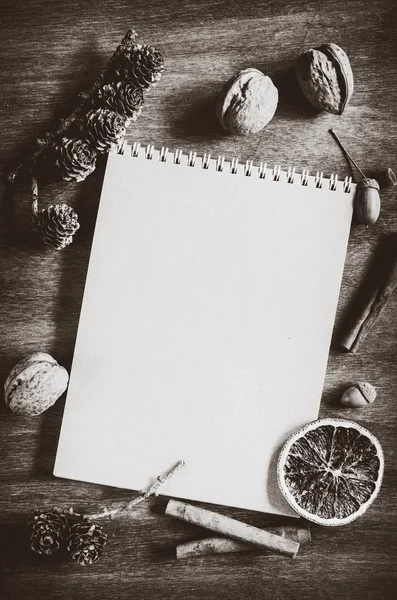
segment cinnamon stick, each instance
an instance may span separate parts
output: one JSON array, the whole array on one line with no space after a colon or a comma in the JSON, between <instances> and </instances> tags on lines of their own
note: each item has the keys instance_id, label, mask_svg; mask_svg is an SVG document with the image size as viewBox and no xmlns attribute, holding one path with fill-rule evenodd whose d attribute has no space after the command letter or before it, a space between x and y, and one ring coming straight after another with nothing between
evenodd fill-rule
<instances>
[{"instance_id":1,"label":"cinnamon stick","mask_svg":"<svg viewBox=\"0 0 397 600\"><path fill-rule=\"evenodd\" d=\"M244 552L258 550L251 544L223 537L212 537L198 540L197 540L178 545L176 549L176 555L177 559L181 559L206 555ZM286 527L269 527L265 530L300 543L307 543L311 541L311 536L309 527L301 527L290 526Z\"/></svg>"},{"instance_id":2,"label":"cinnamon stick","mask_svg":"<svg viewBox=\"0 0 397 600\"><path fill-rule=\"evenodd\" d=\"M241 522L236 520L205 509L194 506L175 500L170 500L167 505L165 513L169 515L196 525L198 525L240 541L246 542L257 547L270 549L276 552L295 558L299 548L299 543L275 534Z\"/></svg>"},{"instance_id":3,"label":"cinnamon stick","mask_svg":"<svg viewBox=\"0 0 397 600\"><path fill-rule=\"evenodd\" d=\"M359 346L365 338L385 308L397 286L397 237L393 236L388 268L383 273L381 278L377 283L363 306L357 315L341 341L341 346L347 350L353 353L357 352Z\"/></svg>"}]
</instances>

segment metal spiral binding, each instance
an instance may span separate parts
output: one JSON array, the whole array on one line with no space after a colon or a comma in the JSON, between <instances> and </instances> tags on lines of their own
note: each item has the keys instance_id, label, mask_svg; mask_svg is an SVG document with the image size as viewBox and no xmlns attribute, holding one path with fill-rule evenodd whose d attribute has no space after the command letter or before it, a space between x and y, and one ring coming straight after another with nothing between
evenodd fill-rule
<instances>
[{"instance_id":1,"label":"metal spiral binding","mask_svg":"<svg viewBox=\"0 0 397 600\"><path fill-rule=\"evenodd\" d=\"M319 189L323 188L322 187L323 179L323 172L317 172L315 178L315 187Z\"/></svg>"},{"instance_id":2,"label":"metal spiral binding","mask_svg":"<svg viewBox=\"0 0 397 600\"><path fill-rule=\"evenodd\" d=\"M211 155L209 154L204 154L203 158L202 159L202 168L204 169L208 169L210 163L209 163Z\"/></svg>"},{"instance_id":3,"label":"metal spiral binding","mask_svg":"<svg viewBox=\"0 0 397 600\"><path fill-rule=\"evenodd\" d=\"M295 174L295 167L291 168L290 166L287 173L287 182L291 184L295 183L294 182Z\"/></svg>"},{"instance_id":4,"label":"metal spiral binding","mask_svg":"<svg viewBox=\"0 0 397 600\"><path fill-rule=\"evenodd\" d=\"M280 180L281 170L281 166L279 165L275 165L273 169L272 176L274 181L278 181Z\"/></svg>"},{"instance_id":5,"label":"metal spiral binding","mask_svg":"<svg viewBox=\"0 0 397 600\"><path fill-rule=\"evenodd\" d=\"M336 188L338 180L338 175L336 174L331 174L329 181L329 189L332 191L336 191Z\"/></svg>"},{"instance_id":6,"label":"metal spiral binding","mask_svg":"<svg viewBox=\"0 0 397 600\"><path fill-rule=\"evenodd\" d=\"M166 162L168 153L168 147L162 147L160 151L159 158L160 162Z\"/></svg>"},{"instance_id":7,"label":"metal spiral binding","mask_svg":"<svg viewBox=\"0 0 397 600\"><path fill-rule=\"evenodd\" d=\"M253 162L252 160L247 160L244 169L244 175L247 176L251 176L252 172Z\"/></svg>"},{"instance_id":8,"label":"metal spiral binding","mask_svg":"<svg viewBox=\"0 0 397 600\"><path fill-rule=\"evenodd\" d=\"M308 184L309 178L308 180L309 174L309 170L305 169L304 169L301 175L301 180L300 182L302 186L307 186Z\"/></svg>"},{"instance_id":9,"label":"metal spiral binding","mask_svg":"<svg viewBox=\"0 0 397 600\"><path fill-rule=\"evenodd\" d=\"M247 160L244 165L239 166L239 159L235 157L229 162L230 174L241 174L248 177L256 176L261 179L265 179L269 177L274 181L279 182L281 178L285 181L290 184L298 183L305 187L309 185L309 170L303 169L302 173L297 175L295 172L295 167L289 167L287 172L281 170L281 165L275 165L272 170L267 169L267 162L261 162L258 166L254 166L252 160ZM324 179L323 172L318 171L314 177L314 187L321 190L326 181L329 191L337 191L339 181L337 174L331 174L329 179ZM206 170L210 169L211 161L216 171L223 172L225 165L225 156L219 155L217 159L211 159L211 154L204 154L201 158L201 168ZM194 151L189 151L185 164L190 167L197 167L197 153ZM145 159L152 160L155 155L155 149L153 145L147 145L143 150ZM168 147L161 147L158 153L158 160L161 162L167 162L169 151ZM176 149L173 154L173 164L181 165L184 152L180 149ZM343 192L350 193L352 188L352 177L345 177L342 184ZM131 148L131 157L138 157L141 147L139 142L135 142ZM117 154L124 154L127 145L125 139L117 148Z\"/></svg>"},{"instance_id":10,"label":"metal spiral binding","mask_svg":"<svg viewBox=\"0 0 397 600\"><path fill-rule=\"evenodd\" d=\"M216 162L216 171L222 172L223 171L224 163L225 159L224 156L219 156Z\"/></svg>"},{"instance_id":11,"label":"metal spiral binding","mask_svg":"<svg viewBox=\"0 0 397 600\"><path fill-rule=\"evenodd\" d=\"M267 163L265 162L266 163L261 162L258 171L258 175L260 179L265 179L266 177L266 171Z\"/></svg>"},{"instance_id":12,"label":"metal spiral binding","mask_svg":"<svg viewBox=\"0 0 397 600\"><path fill-rule=\"evenodd\" d=\"M183 154L182 150L178 149L176 149L174 155L174 163L176 164L180 164L181 162L182 154Z\"/></svg>"},{"instance_id":13,"label":"metal spiral binding","mask_svg":"<svg viewBox=\"0 0 397 600\"><path fill-rule=\"evenodd\" d=\"M131 156L134 157L138 157L139 150L140 146L139 142L135 142L132 147L131 152Z\"/></svg>"},{"instance_id":14,"label":"metal spiral binding","mask_svg":"<svg viewBox=\"0 0 397 600\"><path fill-rule=\"evenodd\" d=\"M194 167L195 166L196 156L197 153L195 152L190 152L189 155L188 160L187 162L188 166Z\"/></svg>"},{"instance_id":15,"label":"metal spiral binding","mask_svg":"<svg viewBox=\"0 0 397 600\"><path fill-rule=\"evenodd\" d=\"M154 147L153 145L148 145L145 150L145 158L149 160L152 160L153 157Z\"/></svg>"},{"instance_id":16,"label":"metal spiral binding","mask_svg":"<svg viewBox=\"0 0 397 600\"><path fill-rule=\"evenodd\" d=\"M120 154L124 154L125 147L127 142L126 141L125 139L121 141L122 142L118 144L117 149L117 153Z\"/></svg>"},{"instance_id":17,"label":"metal spiral binding","mask_svg":"<svg viewBox=\"0 0 397 600\"><path fill-rule=\"evenodd\" d=\"M237 171L239 159L237 158L232 158L232 160L230 164L230 170L231 174L237 174Z\"/></svg>"},{"instance_id":18,"label":"metal spiral binding","mask_svg":"<svg viewBox=\"0 0 397 600\"><path fill-rule=\"evenodd\" d=\"M351 176L349 177L345 177L345 179L343 185L343 191L346 193L350 193L352 184L352 178Z\"/></svg>"}]
</instances>

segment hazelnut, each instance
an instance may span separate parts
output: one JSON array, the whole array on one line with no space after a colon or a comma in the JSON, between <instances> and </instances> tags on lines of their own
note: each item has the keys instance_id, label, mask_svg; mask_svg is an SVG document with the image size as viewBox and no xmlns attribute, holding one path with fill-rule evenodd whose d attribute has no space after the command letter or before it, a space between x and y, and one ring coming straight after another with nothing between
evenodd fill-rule
<instances>
[{"instance_id":1,"label":"hazelnut","mask_svg":"<svg viewBox=\"0 0 397 600\"><path fill-rule=\"evenodd\" d=\"M299 85L306 99L317 108L336 114L341 115L346 107L353 93L354 86L353 75L349 60L346 54L338 45L330 43L310 50L300 55L296 65L296 74Z\"/></svg>"},{"instance_id":2,"label":"hazelnut","mask_svg":"<svg viewBox=\"0 0 397 600\"><path fill-rule=\"evenodd\" d=\"M5 402L10 409L17 413L33 416L39 415L53 405L66 389L69 377L66 369L59 365L56 360L46 353L37 352L23 359L14 366L6 380L4 385L5 397Z\"/></svg>"},{"instance_id":3,"label":"hazelnut","mask_svg":"<svg viewBox=\"0 0 397 600\"><path fill-rule=\"evenodd\" d=\"M342 396L340 401L344 406L352 408L360 408L365 407L374 402L377 394L375 389L370 383L366 382L357 382L356 384L346 389Z\"/></svg>"},{"instance_id":4,"label":"hazelnut","mask_svg":"<svg viewBox=\"0 0 397 600\"><path fill-rule=\"evenodd\" d=\"M254 134L263 129L273 117L278 103L278 91L270 78L255 68L249 68L239 72L226 83L219 96L216 110L218 119L223 129L229 132L242 135Z\"/></svg>"}]
</instances>

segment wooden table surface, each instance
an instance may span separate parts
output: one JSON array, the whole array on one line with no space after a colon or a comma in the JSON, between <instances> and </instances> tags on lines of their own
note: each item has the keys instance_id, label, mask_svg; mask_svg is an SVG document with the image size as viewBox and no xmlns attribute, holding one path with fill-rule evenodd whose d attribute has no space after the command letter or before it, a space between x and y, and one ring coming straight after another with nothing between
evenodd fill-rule
<instances>
[{"instance_id":1,"label":"wooden table surface","mask_svg":"<svg viewBox=\"0 0 397 600\"><path fill-rule=\"evenodd\" d=\"M73 108L77 93L92 83L129 27L137 30L141 40L157 46L165 55L166 71L160 84L148 95L144 112L128 132L128 140L239 158L304 168L347 176L349 170L341 153L327 132L333 126L342 136L364 170L372 172L388 167L397 168L397 47L395 35L397 20L394 0L285 0L273 1L99 0L95 1L3 0L0 13L1 166L3 173L14 158ZM397 543L396 506L397 368L397 295L355 356L338 351L337 341L378 248L387 235L397 231L397 191L384 190L381 217L374 227L352 229L320 415L350 418L367 427L382 441L386 464L384 483L377 500L364 516L349 526L334 528L312 527L312 544L303 547L296 560L256 553L175 561L175 545L207 535L202 530L164 516L162 499L139 505L134 512L105 524L110 537L107 550L98 565L83 568L57 555L47 561L29 550L26 523L35 508L70 507L87 512L132 497L131 492L57 479L51 476L63 411L64 398L39 418L24 418L7 410L2 399L0 413L0 599L127 599L158 600L239 599L309 600L391 598L397 582L395 567ZM82 225L71 247L59 253L42 247L31 232L29 188L19 183L12 194L2 182L0 193L0 378L3 382L13 365L23 356L39 350L51 353L63 366L70 369L104 169L102 165L81 184L51 184L41 190L41 205L64 201L76 208ZM259 135L242 138L222 134L214 116L214 100L222 84L238 70L254 66L273 77L280 90L279 108L273 121ZM313 111L298 92L289 70L300 52L331 40L344 48L350 58L355 78L355 93L343 117ZM359 379L371 382L379 390L376 402L362 411L342 409L337 403L343 388ZM269 518L259 514L219 507L219 511L258 526L267 525Z\"/></svg>"}]
</instances>

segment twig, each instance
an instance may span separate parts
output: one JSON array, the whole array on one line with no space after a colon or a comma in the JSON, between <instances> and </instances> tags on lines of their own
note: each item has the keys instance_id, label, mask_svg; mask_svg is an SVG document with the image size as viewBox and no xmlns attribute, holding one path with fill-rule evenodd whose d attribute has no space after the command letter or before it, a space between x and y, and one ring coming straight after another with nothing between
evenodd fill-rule
<instances>
[{"instance_id":1,"label":"twig","mask_svg":"<svg viewBox=\"0 0 397 600\"><path fill-rule=\"evenodd\" d=\"M126 510L128 510L138 504L144 500L148 499L151 495L158 496L159 492L158 491L160 487L164 484L177 472L185 465L185 461L179 461L172 469L163 476L158 476L156 482L151 485L147 491L142 492L140 496L139 496L133 500L127 505Z\"/></svg>"},{"instance_id":2,"label":"twig","mask_svg":"<svg viewBox=\"0 0 397 600\"><path fill-rule=\"evenodd\" d=\"M333 129L329 129L329 132L333 137L341 149L344 154L347 158L356 168L362 176L366 179L367 177L359 167L345 147Z\"/></svg>"},{"instance_id":3,"label":"twig","mask_svg":"<svg viewBox=\"0 0 397 600\"><path fill-rule=\"evenodd\" d=\"M125 49L135 41L137 34L132 30L128 30L121 42L107 64L105 68L97 78L88 92L79 94L80 101L74 111L64 120L62 120L61 125L54 132L46 134L45 140L41 139L37 140L39 147L36 151L29 155L14 168L10 172L8 176L8 181L13 184L20 170L24 167L33 166L36 160L55 139L65 133L79 116L83 113L88 102L100 87L107 76L112 71L115 62Z\"/></svg>"},{"instance_id":4,"label":"twig","mask_svg":"<svg viewBox=\"0 0 397 600\"><path fill-rule=\"evenodd\" d=\"M38 211L38 182L36 177L31 173L31 191L32 207L32 211L34 215L36 215Z\"/></svg>"},{"instance_id":5,"label":"twig","mask_svg":"<svg viewBox=\"0 0 397 600\"><path fill-rule=\"evenodd\" d=\"M163 485L186 464L183 460L177 463L172 469L162 476L158 476L156 480L147 490L140 492L140 494L130 502L122 504L110 510L104 508L102 512L88 515L84 515L85 518L90 519L97 519L107 517L113 518L118 513L128 511L130 510L143 501L148 499L151 495L157 496L159 488Z\"/></svg>"}]
</instances>

